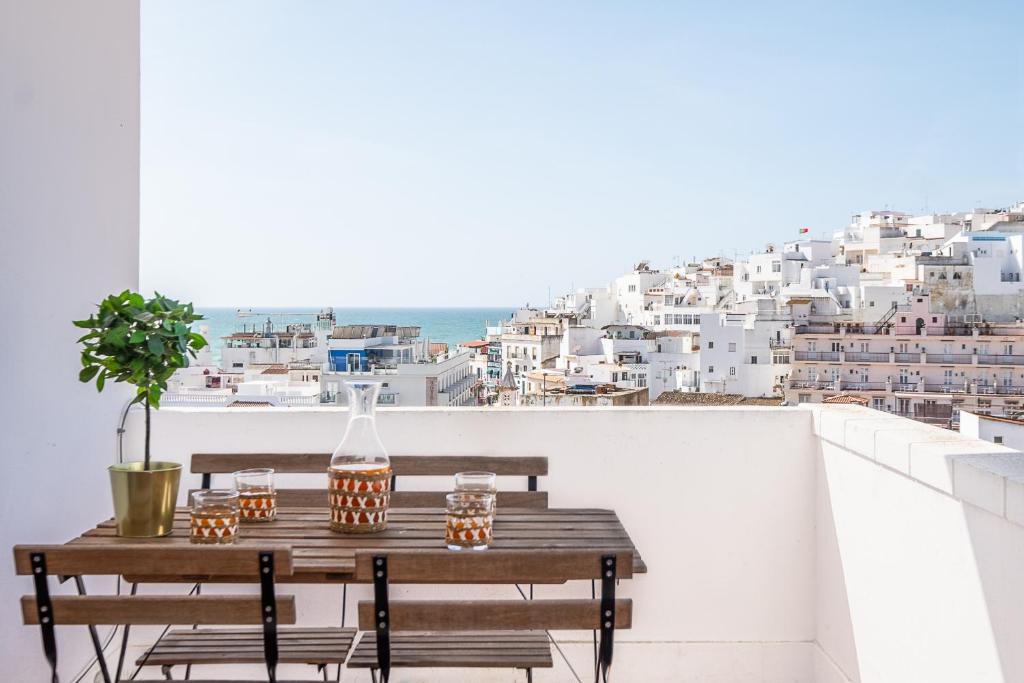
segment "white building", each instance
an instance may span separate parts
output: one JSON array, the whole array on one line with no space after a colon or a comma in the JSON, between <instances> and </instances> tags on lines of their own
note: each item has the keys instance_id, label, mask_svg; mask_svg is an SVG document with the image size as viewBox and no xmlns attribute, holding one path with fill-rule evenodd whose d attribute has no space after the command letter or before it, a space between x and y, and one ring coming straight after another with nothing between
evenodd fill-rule
<instances>
[{"instance_id":1,"label":"white building","mask_svg":"<svg viewBox=\"0 0 1024 683\"><path fill-rule=\"evenodd\" d=\"M990 415L963 410L959 414L959 432L968 437L1006 446L1019 451L1024 450L1024 422L1021 418L1021 411L1014 412L1014 417L1007 417Z\"/></svg>"},{"instance_id":2,"label":"white building","mask_svg":"<svg viewBox=\"0 0 1024 683\"><path fill-rule=\"evenodd\" d=\"M343 385L346 380L371 378L383 382L378 401L381 406L463 406L475 403L474 385L478 382L470 364L471 352L456 352L438 357L431 357L429 340L420 339L420 327L386 325L348 325L335 327L327 341L327 361L324 366L322 382L326 398L344 405L347 399Z\"/></svg>"},{"instance_id":3,"label":"white building","mask_svg":"<svg viewBox=\"0 0 1024 683\"><path fill-rule=\"evenodd\" d=\"M245 311L239 311L239 321L235 332L221 339L221 369L226 372L240 372L250 365L282 364L307 362L322 363L326 361L326 340L334 327L335 317L332 309L328 308L317 314L309 314L315 319L305 323L275 323L273 318L283 316L291 318L301 314L263 314ZM248 322L260 318L266 318L259 322Z\"/></svg>"},{"instance_id":4,"label":"white building","mask_svg":"<svg viewBox=\"0 0 1024 683\"><path fill-rule=\"evenodd\" d=\"M790 370L790 356L789 349L792 331L792 319L786 312L777 313L768 307L757 313L726 313L701 315L700 336L700 386L702 391L735 394L751 397L775 396L781 393Z\"/></svg>"}]
</instances>

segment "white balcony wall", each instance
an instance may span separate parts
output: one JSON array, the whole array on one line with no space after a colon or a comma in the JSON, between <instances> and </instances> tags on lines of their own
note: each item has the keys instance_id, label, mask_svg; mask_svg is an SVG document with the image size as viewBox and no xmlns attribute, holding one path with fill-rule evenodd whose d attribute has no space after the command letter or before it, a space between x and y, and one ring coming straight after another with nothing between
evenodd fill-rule
<instances>
[{"instance_id":1,"label":"white balcony wall","mask_svg":"<svg viewBox=\"0 0 1024 683\"><path fill-rule=\"evenodd\" d=\"M0 546L5 558L0 575L0 681L49 681L38 630L23 627L17 598L31 590L31 583L13 575L10 549L15 543L62 542L79 531L82 519L110 514L106 466L113 460L115 423L126 394L122 387L109 387L102 396L76 380L80 367L74 342L81 333L69 321L86 316L102 296L137 286L139 261L139 10L137 1L82 2L36 1L5 3L0 11L0 235L0 318L9 324L10 342L0 358L0 372L8 383L0 409L3 470L0 480ZM70 680L91 652L83 629L63 629L59 639L62 680Z\"/></svg>"},{"instance_id":2,"label":"white balcony wall","mask_svg":"<svg viewBox=\"0 0 1024 683\"><path fill-rule=\"evenodd\" d=\"M1024 653L1016 646L1024 625L1024 456L1013 450L868 409L846 406L816 406L807 408L381 409L381 436L394 454L547 455L551 473L543 482L554 506L598 506L616 509L648 564L649 573L622 583L621 593L635 600L634 630L619 633L616 649L617 680L869 683L926 681L930 683L1006 683L1024 680ZM161 457L187 462L191 452L330 451L344 429L345 411L331 408L290 409L164 409L154 419L154 442ZM300 618L307 623L337 623L340 590L325 599L324 588L299 588ZM578 671L588 667L591 645L587 634L562 634L563 646ZM537 681L568 681L569 670L558 664L554 670L537 672ZM538 589L540 597L562 591L589 597L589 585ZM350 607L370 593L360 586L350 592ZM130 422L132 444L140 439L138 414ZM508 673L481 674L473 680L508 680ZM513 589L491 589L502 597L515 597ZM432 590L421 587L403 592L422 596ZM429 680L463 680L456 674Z\"/></svg>"},{"instance_id":3,"label":"white balcony wall","mask_svg":"<svg viewBox=\"0 0 1024 683\"><path fill-rule=\"evenodd\" d=\"M708 680L675 676L732 675L724 680L810 681L814 630L814 493L817 450L808 413L796 410L649 409L396 409L379 410L381 438L393 454L544 455L550 457L550 476L540 482L555 507L602 507L616 509L651 571L621 584L621 594L635 599L634 629L620 632L616 647L617 680L634 680L632 671L648 671L654 680ZM192 452L330 452L342 436L347 413L340 408L225 409L163 408L154 419L153 446L161 458L187 462ZM326 624L338 622L339 602L300 596L302 618ZM591 655L590 634L569 635L577 645L569 646L576 670L586 669ZM566 680L567 669L538 673L537 680ZM140 415L134 415L129 430L134 444L140 441ZM590 597L589 584L570 587L574 595ZM503 587L498 595L515 598L514 588ZM361 587L349 592L367 598L370 591ZM525 489L525 481L509 480L510 484ZM399 480L400 487L411 488L412 480ZM507 672L493 680L510 680Z\"/></svg>"},{"instance_id":4,"label":"white balcony wall","mask_svg":"<svg viewBox=\"0 0 1024 683\"><path fill-rule=\"evenodd\" d=\"M36 0L5 3L0 11L0 234L0 318L7 323L10 340L0 358L1 373L8 384L2 407L3 494L0 498L0 544L5 558L0 575L0 681L49 681L38 630L23 627L17 599L31 590L31 582L13 576L10 547L17 543L60 543L75 535L83 518L110 514L107 466L114 459L114 428L126 394L122 387L111 387L102 395L78 382L79 362L74 344L80 333L70 322L86 315L104 295L138 286L139 146L139 18L137 2L69 2ZM82 628L59 631L61 680L71 680L92 652Z\"/></svg>"},{"instance_id":5,"label":"white balcony wall","mask_svg":"<svg viewBox=\"0 0 1024 683\"><path fill-rule=\"evenodd\" d=\"M823 408L811 407L821 448L817 491L816 672L817 681L993 683L1024 681L1024 653L1018 645L1024 626L1024 527L1024 459L1019 452L928 425L858 407L838 406Z\"/></svg>"}]
</instances>

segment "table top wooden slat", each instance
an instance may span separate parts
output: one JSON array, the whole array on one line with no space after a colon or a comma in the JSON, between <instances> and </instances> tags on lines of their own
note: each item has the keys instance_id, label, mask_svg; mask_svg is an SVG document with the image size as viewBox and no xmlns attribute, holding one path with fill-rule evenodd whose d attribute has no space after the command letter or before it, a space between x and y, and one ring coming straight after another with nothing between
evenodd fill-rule
<instances>
[{"instance_id":1,"label":"table top wooden slat","mask_svg":"<svg viewBox=\"0 0 1024 683\"><path fill-rule=\"evenodd\" d=\"M436 550L444 548L445 511L436 508L416 509L395 508L389 511L389 528L383 532L366 535L349 535L331 532L328 522L328 509L324 508L280 508L275 522L243 524L236 545L290 547L293 553L294 576L284 580L307 583L346 581L354 577L356 552L368 550ZM488 552L500 552L505 549L546 551L561 549L584 550L633 551L633 573L646 573L646 566L614 511L597 509L565 509L499 508L494 523L494 541ZM150 539L124 538L116 536L113 520L106 520L74 540L72 544L104 545L137 544L175 546L188 545L189 511L180 507L175 513L175 528L169 536ZM159 577L160 581L172 581L177 577Z\"/></svg>"}]
</instances>

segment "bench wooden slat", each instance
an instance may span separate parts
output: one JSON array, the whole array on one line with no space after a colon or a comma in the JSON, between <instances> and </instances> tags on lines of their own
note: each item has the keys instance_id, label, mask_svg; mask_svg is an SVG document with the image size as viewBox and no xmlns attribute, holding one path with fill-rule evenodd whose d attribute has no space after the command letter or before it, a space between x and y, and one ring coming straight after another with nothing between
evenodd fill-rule
<instances>
[{"instance_id":1,"label":"bench wooden slat","mask_svg":"<svg viewBox=\"0 0 1024 683\"><path fill-rule=\"evenodd\" d=\"M468 632L463 631L440 633L396 632L391 635L392 666L410 668L437 667L549 668L553 666L549 637L542 631L482 631ZM347 665L352 668L377 667L376 636L375 632L365 632L362 636Z\"/></svg>"},{"instance_id":2,"label":"bench wooden slat","mask_svg":"<svg viewBox=\"0 0 1024 683\"><path fill-rule=\"evenodd\" d=\"M14 548L16 570L19 575L32 574L30 556L34 553L44 553L48 573L52 575L118 575L126 573L145 574L159 573L204 576L249 576L251 581L258 581L258 557L260 551L274 551L275 576L291 576L293 572L292 554L289 548L269 546L261 549L238 547L211 548L200 546L190 546L160 549L149 543L139 543L105 547L81 545L19 545Z\"/></svg>"},{"instance_id":3,"label":"bench wooden slat","mask_svg":"<svg viewBox=\"0 0 1024 683\"><path fill-rule=\"evenodd\" d=\"M469 576L474 583L544 583L601 578L603 569L601 561L603 553L597 550L552 549L542 553L514 550L454 553L445 549L412 549L408 550L374 551L356 551L356 581L373 582L373 556L384 554L388 557L388 580L395 583L466 583ZM631 551L619 551L614 553L616 557L616 574L618 578L631 579L633 571L633 559Z\"/></svg>"},{"instance_id":4,"label":"bench wooden slat","mask_svg":"<svg viewBox=\"0 0 1024 683\"><path fill-rule=\"evenodd\" d=\"M169 666L195 664L237 663L258 663L264 661L263 629L204 629L171 630L145 654L139 657L135 664ZM297 627L278 629L280 663L308 664L313 665L344 663L356 637L356 629L338 627L313 629Z\"/></svg>"},{"instance_id":5,"label":"bench wooden slat","mask_svg":"<svg viewBox=\"0 0 1024 683\"><path fill-rule=\"evenodd\" d=\"M309 489L281 488L277 489L277 506L282 507L327 507L328 494L326 484L323 488ZM391 494L391 508L444 508L446 504L445 496L451 492L417 491L396 491ZM513 508L548 508L548 493L544 491L499 491L497 498L497 505ZM192 489L188 492L190 497L198 489Z\"/></svg>"},{"instance_id":6,"label":"bench wooden slat","mask_svg":"<svg viewBox=\"0 0 1024 683\"><path fill-rule=\"evenodd\" d=\"M54 624L81 625L110 625L119 624L142 625L185 624L262 624L262 610L259 597L247 596L56 596L52 598ZM284 624L294 624L296 617L294 596L277 597L278 622ZM35 596L23 596L21 600L24 624L34 625L39 623Z\"/></svg>"},{"instance_id":7,"label":"bench wooden slat","mask_svg":"<svg viewBox=\"0 0 1024 683\"><path fill-rule=\"evenodd\" d=\"M451 476L460 471L489 471L501 476L546 476L548 472L548 458L541 456L448 456L396 455L390 457L394 475L399 476ZM190 472L195 473L223 474L249 468L272 468L279 473L325 473L330 463L331 453L231 453L227 454L207 453L194 453L191 459Z\"/></svg>"},{"instance_id":8,"label":"bench wooden slat","mask_svg":"<svg viewBox=\"0 0 1024 683\"><path fill-rule=\"evenodd\" d=\"M433 631L454 628L469 630L595 630L601 628L600 600L579 599L539 600L529 601L521 600L471 600L459 601L437 600L394 600L389 603L390 617L389 627L393 631ZM616 599L615 604L615 628L627 629L631 627L632 603L631 599ZM358 605L359 629L374 630L376 625L374 601L360 601Z\"/></svg>"}]
</instances>

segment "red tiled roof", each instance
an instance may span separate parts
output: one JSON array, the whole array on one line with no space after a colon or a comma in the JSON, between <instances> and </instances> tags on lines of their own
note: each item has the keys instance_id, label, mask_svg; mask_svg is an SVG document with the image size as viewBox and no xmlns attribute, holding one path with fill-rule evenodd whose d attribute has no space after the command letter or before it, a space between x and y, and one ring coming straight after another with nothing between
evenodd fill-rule
<instances>
[{"instance_id":1,"label":"red tiled roof","mask_svg":"<svg viewBox=\"0 0 1024 683\"><path fill-rule=\"evenodd\" d=\"M261 374L265 375L288 374L289 370L283 367L272 367L264 369Z\"/></svg>"},{"instance_id":2,"label":"red tiled roof","mask_svg":"<svg viewBox=\"0 0 1024 683\"><path fill-rule=\"evenodd\" d=\"M847 394L843 393L823 399L822 403L839 404L852 404L866 406L870 403L867 398L859 396Z\"/></svg>"},{"instance_id":3,"label":"red tiled roof","mask_svg":"<svg viewBox=\"0 0 1024 683\"><path fill-rule=\"evenodd\" d=\"M461 342L460 345L461 346L469 348L478 348L488 346L489 342L482 340L473 340L471 341Z\"/></svg>"},{"instance_id":4,"label":"red tiled roof","mask_svg":"<svg viewBox=\"0 0 1024 683\"><path fill-rule=\"evenodd\" d=\"M271 407L274 405L270 402L266 401L256 401L240 400L232 403L227 407Z\"/></svg>"}]
</instances>

